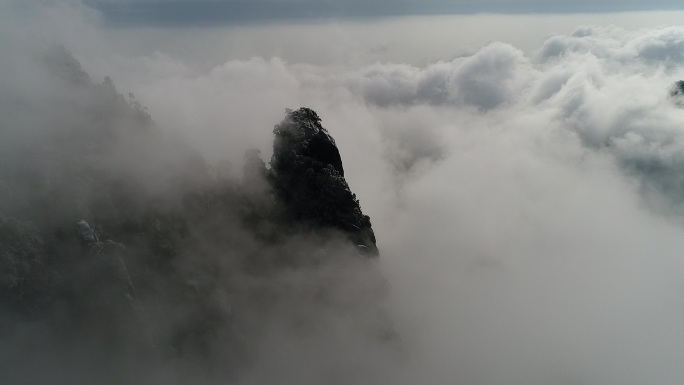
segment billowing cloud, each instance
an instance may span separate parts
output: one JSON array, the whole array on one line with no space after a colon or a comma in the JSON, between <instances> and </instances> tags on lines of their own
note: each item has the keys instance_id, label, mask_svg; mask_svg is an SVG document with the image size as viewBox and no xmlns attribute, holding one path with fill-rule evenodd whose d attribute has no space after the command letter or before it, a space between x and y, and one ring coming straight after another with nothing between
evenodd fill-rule
<instances>
[{"instance_id":1,"label":"billowing cloud","mask_svg":"<svg viewBox=\"0 0 684 385\"><path fill-rule=\"evenodd\" d=\"M483 48L471 56L458 58L450 62L439 62L423 68L417 68L406 65L385 65L377 64L352 75L345 79L354 92L362 94L367 102L380 106L417 104L426 103L434 105L451 104L464 104L487 110L512 101L522 92L522 87L526 85L524 70L530 68L521 52L508 45L495 43Z\"/></svg>"},{"instance_id":2,"label":"billowing cloud","mask_svg":"<svg viewBox=\"0 0 684 385\"><path fill-rule=\"evenodd\" d=\"M683 266L677 254L679 227L642 208L644 202L665 211L680 207L681 197L682 111L668 99L668 89L682 71L677 58L677 28L632 32L611 28L592 27L548 39L535 55L526 55L510 45L492 43L468 55L419 67L405 64L378 63L354 68L329 68L281 63L277 67L297 90L274 80L269 91L260 91L259 80L252 81L254 94L266 96L281 92L318 110L338 140L352 186L375 221L385 269L393 288L394 307L411 355L404 378L414 382L430 378L431 383L465 382L475 384L574 382L639 383L655 378L670 379L683 376L675 362L682 352L672 341L684 341L678 327L684 316L677 308L682 288L676 283ZM650 47L668 47L657 56Z\"/></svg>"}]
</instances>

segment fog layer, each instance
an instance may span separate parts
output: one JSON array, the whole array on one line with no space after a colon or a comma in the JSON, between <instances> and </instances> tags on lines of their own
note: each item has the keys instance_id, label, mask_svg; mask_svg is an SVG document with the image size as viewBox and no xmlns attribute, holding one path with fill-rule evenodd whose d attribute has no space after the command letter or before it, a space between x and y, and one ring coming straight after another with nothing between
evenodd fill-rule
<instances>
[{"instance_id":1,"label":"fog layer","mask_svg":"<svg viewBox=\"0 0 684 385\"><path fill-rule=\"evenodd\" d=\"M206 68L162 51L122 54L105 63L92 54L116 46L88 9L47 8L33 20L53 20L76 43L70 48L88 73L100 74L108 70L121 93L135 93L125 104L123 123L150 115L160 131L178 140L212 167L227 159L240 170L244 150L256 146L269 159L273 125L282 119L284 107L309 106L316 111L338 145L347 181L372 221L381 254L377 268L353 263L296 270L240 287L226 305L243 299L254 316L271 315L248 339L249 364L239 377L207 377L248 383L471 384L680 384L683 378L684 332L682 237L682 169L684 109L670 94L671 84L683 78L684 28L668 26L631 30L610 26L582 27L549 37L532 51L497 41L423 63L390 62L357 40L360 48L334 64L295 62L277 55L229 60ZM46 128L59 115L64 127L85 127L93 121L64 111L55 101L72 100L66 104L93 103L90 96L83 101L34 63L45 42L16 33L4 34L2 62L3 137L25 146L3 147L3 169L10 174L40 158L24 148L48 155L65 148L62 144L47 150ZM133 144L106 160L106 173L130 175L149 196L173 199L175 188L192 189L201 182L192 171L173 189L156 179L181 152L174 145L138 148L149 167L127 164ZM17 344L3 353L20 370L41 345L18 333ZM342 249L336 237L315 240L296 238L289 246L306 254L313 249L330 256ZM152 381L178 373L163 360L136 367L131 376ZM241 249L267 258L278 253L245 236L239 221L229 220ZM249 307L253 288L286 293L265 309ZM392 330L390 341L367 338L368 321L387 318ZM328 283L334 287L332 302L300 301ZM5 215L21 209L23 192L2 200ZM65 367L49 351L37 361L37 367ZM341 23L333 45L352 35L353 27ZM227 350L216 355L233 363L243 353ZM173 296L159 306L188 309ZM234 283L230 264L217 276ZM194 266L196 253L190 249L181 262ZM356 58L380 56L375 65ZM69 179L59 174L48 174L56 183ZM222 47L206 46L194 52L212 52ZM99 379L102 373L88 367L87 374ZM201 254L224 255L228 247ZM26 333L44 342L29 326ZM68 29L71 20L81 32ZM24 31L12 22L10 31ZM193 378L194 367L182 373Z\"/></svg>"}]
</instances>

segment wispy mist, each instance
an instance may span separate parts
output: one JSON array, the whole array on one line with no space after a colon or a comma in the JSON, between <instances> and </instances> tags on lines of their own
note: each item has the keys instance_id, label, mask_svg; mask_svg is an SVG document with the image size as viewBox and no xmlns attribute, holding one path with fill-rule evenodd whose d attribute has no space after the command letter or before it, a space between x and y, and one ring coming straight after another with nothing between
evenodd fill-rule
<instances>
[{"instance_id":1,"label":"wispy mist","mask_svg":"<svg viewBox=\"0 0 684 385\"><path fill-rule=\"evenodd\" d=\"M21 249L10 252L27 257L1 267L17 278L38 254L69 258L59 276L39 275L46 288L58 281L65 292L37 300L36 314L49 307L49 322L19 319L3 306L3 337L1 379L42 383L138 383L433 384L680 384L684 351L682 183L684 110L670 91L675 81L683 79L684 29L674 26L624 29L616 26L582 26L517 45L501 42L457 45L446 55L443 42L429 54L415 47L404 61L392 40L357 38L354 23L298 26L283 37L286 53L263 44L251 50L216 37L216 33L242 33L240 40L262 42L275 26L213 31L189 37L178 31L140 30L141 41L126 43L122 33L101 26L100 14L87 7L76 4L11 10L16 19L3 26L0 78L0 183L2 240L25 240ZM283 119L285 108L314 108L339 147L346 179L373 223L381 258L363 260L337 231L300 232L262 224L271 211L271 197L243 169L245 151L256 147L265 163L272 157L273 126ZM98 273L74 261L89 254L73 235L73 224L86 219L104 241L113 234L134 234L109 246L123 262L136 292L131 313L97 303L109 293L99 280L119 268ZM118 334L102 336L97 327L113 320L110 315L131 314L116 321ZM176 47L155 47L154 40L167 33L180 37ZM395 23L425 23L412 19L378 23L401 38ZM21 24L44 21L54 36ZM50 239L36 237L47 227L65 229ZM154 261L142 257L168 253L174 258ZM209 36L212 43L197 46L198 36ZM60 251L45 251L47 244L62 244ZM77 328L63 320L82 319ZM186 48L192 57L176 54Z\"/></svg>"}]
</instances>

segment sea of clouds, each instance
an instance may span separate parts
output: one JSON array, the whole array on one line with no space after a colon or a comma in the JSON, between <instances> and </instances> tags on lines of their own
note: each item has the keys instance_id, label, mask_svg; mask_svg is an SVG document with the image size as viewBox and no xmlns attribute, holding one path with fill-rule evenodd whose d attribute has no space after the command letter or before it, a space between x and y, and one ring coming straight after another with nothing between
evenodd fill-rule
<instances>
[{"instance_id":1,"label":"sea of clouds","mask_svg":"<svg viewBox=\"0 0 684 385\"><path fill-rule=\"evenodd\" d=\"M358 383L453 384L680 384L684 379L684 177L684 109L668 94L673 83L684 78L684 27L670 26L630 29L604 25L583 26L541 39L534 50L494 41L475 47L455 46L452 55L425 61L422 56L409 63L382 59L383 45L367 45L354 33L355 23L305 25L299 31L321 31L320 35L295 33L286 46L302 51L302 58L316 57L315 48L322 47L320 60L297 60L290 51L219 60L216 52L239 48L221 46L219 34L238 34L242 45L261 40L271 26L206 31L206 44L196 37L184 39L181 31L168 32L194 56L190 59L152 44L167 32L151 28L135 30L146 43L125 43L134 32L110 30L102 24L96 11L76 3L30 8L3 5L16 18L5 18L0 39L3 53L0 81L15 88L41 86L35 79L23 79L20 57L47 40L62 40L95 80L109 74L121 93L133 92L161 128L184 135L211 163L226 158L239 163L245 148L256 147L269 159L273 125L282 119L284 109L306 106L315 110L339 146L349 184L371 218L381 252L379 264L390 287L389 312L401 338L403 355L397 364L378 358L377 373L354 377ZM334 353L304 359L293 357L285 342L265 355L266 379L290 383L320 380L312 372L335 361Z\"/></svg>"}]
</instances>

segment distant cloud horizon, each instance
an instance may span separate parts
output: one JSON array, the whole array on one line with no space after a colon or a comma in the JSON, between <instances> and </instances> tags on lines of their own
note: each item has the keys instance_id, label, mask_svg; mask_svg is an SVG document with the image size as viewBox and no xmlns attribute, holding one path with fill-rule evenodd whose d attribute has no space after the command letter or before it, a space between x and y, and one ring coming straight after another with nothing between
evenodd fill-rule
<instances>
[{"instance_id":1,"label":"distant cloud horizon","mask_svg":"<svg viewBox=\"0 0 684 385\"><path fill-rule=\"evenodd\" d=\"M485 1L463 0L452 1L436 0L378 0L371 2L356 0L333 1L323 0L259 0L251 1L229 0L144 0L140 1L118 0L85 0L85 3L101 12L105 21L111 25L121 27L149 26L164 27L197 27L302 20L349 18L366 18L423 15L496 13L501 14L589 13L682 10L684 6L681 2L672 0L636 1L627 2L614 0L580 1L573 2L528 0L497 0Z\"/></svg>"}]
</instances>

